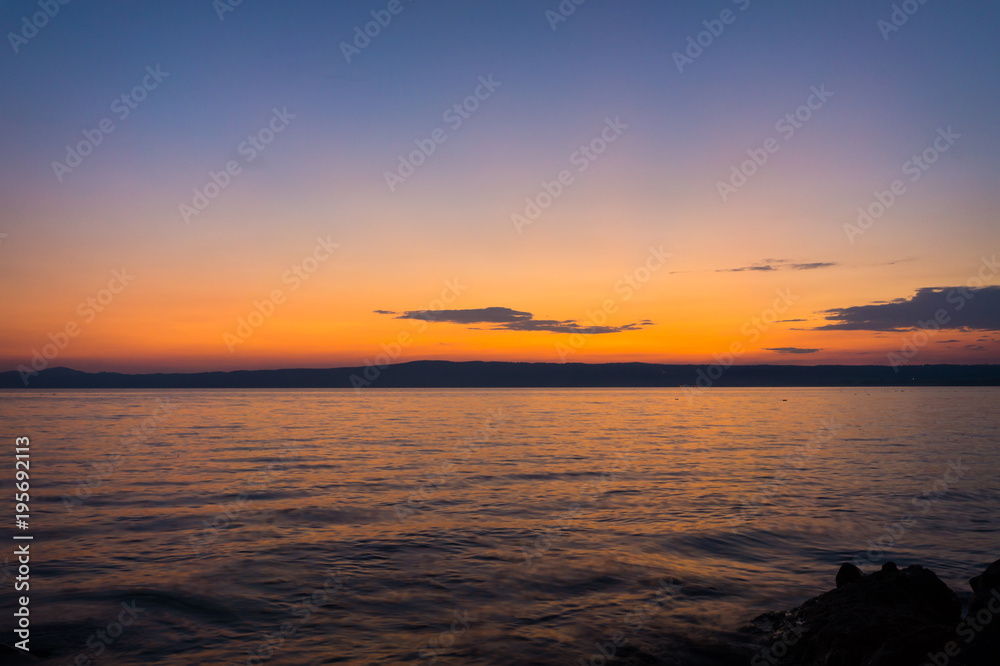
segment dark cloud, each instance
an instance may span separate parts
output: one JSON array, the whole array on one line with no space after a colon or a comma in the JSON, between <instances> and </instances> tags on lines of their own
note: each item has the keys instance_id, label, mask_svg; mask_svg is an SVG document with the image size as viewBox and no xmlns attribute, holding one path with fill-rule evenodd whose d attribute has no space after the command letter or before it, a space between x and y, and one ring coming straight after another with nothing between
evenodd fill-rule
<instances>
[{"instance_id":1,"label":"dark cloud","mask_svg":"<svg viewBox=\"0 0 1000 666\"><path fill-rule=\"evenodd\" d=\"M553 320L527 320L508 323L495 327L497 329L523 331L544 331L556 333L574 333L588 335L615 333L626 331L639 330L650 324L643 323L632 323L622 326L582 326L574 320L559 321Z\"/></svg>"},{"instance_id":2,"label":"dark cloud","mask_svg":"<svg viewBox=\"0 0 1000 666\"><path fill-rule=\"evenodd\" d=\"M749 266L730 269L720 269L716 272L736 272L759 271L768 271L777 270L769 264L764 264L762 265L755 265Z\"/></svg>"},{"instance_id":3,"label":"dark cloud","mask_svg":"<svg viewBox=\"0 0 1000 666\"><path fill-rule=\"evenodd\" d=\"M801 322L808 321L805 319L788 319L786 320L779 320L775 323L788 323Z\"/></svg>"},{"instance_id":4,"label":"dark cloud","mask_svg":"<svg viewBox=\"0 0 1000 666\"><path fill-rule=\"evenodd\" d=\"M967 349L974 351L982 351L986 349L983 345L978 345L968 344L963 347Z\"/></svg>"},{"instance_id":5,"label":"dark cloud","mask_svg":"<svg viewBox=\"0 0 1000 666\"><path fill-rule=\"evenodd\" d=\"M715 272L763 272L781 270L811 270L836 266L836 263L828 262L796 263L781 259L765 259L764 261L747 266L728 269L719 269Z\"/></svg>"},{"instance_id":6,"label":"dark cloud","mask_svg":"<svg viewBox=\"0 0 1000 666\"><path fill-rule=\"evenodd\" d=\"M393 315L397 314L397 313L393 311L381 310L376 310L372 311L376 314L387 315Z\"/></svg>"},{"instance_id":7,"label":"dark cloud","mask_svg":"<svg viewBox=\"0 0 1000 666\"><path fill-rule=\"evenodd\" d=\"M808 348L781 347L779 348L765 348L766 351L770 351L782 354L810 354L822 351L822 349Z\"/></svg>"},{"instance_id":8,"label":"dark cloud","mask_svg":"<svg viewBox=\"0 0 1000 666\"><path fill-rule=\"evenodd\" d=\"M790 264L788 267L793 270L811 270L836 266L838 264L831 262L813 262L815 263Z\"/></svg>"},{"instance_id":9,"label":"dark cloud","mask_svg":"<svg viewBox=\"0 0 1000 666\"><path fill-rule=\"evenodd\" d=\"M1000 286L989 286L976 289L963 287L947 288L920 288L910 299L900 298L888 303L874 304L831 309L823 312L826 320L833 322L819 327L813 330L903 331L918 328L922 323L931 328L935 318L939 313L948 318L939 324L941 329L1000 331Z\"/></svg>"},{"instance_id":10,"label":"dark cloud","mask_svg":"<svg viewBox=\"0 0 1000 666\"><path fill-rule=\"evenodd\" d=\"M937 341L937 344L942 344L957 343L961 341L954 339L949 340Z\"/></svg>"},{"instance_id":11,"label":"dark cloud","mask_svg":"<svg viewBox=\"0 0 1000 666\"><path fill-rule=\"evenodd\" d=\"M484 323L507 323L532 319L532 314L528 312L523 312L504 307L488 307L477 309L449 310L431 310L407 311L395 318L398 319L413 319L438 322L447 322L463 324Z\"/></svg>"},{"instance_id":12,"label":"dark cloud","mask_svg":"<svg viewBox=\"0 0 1000 666\"><path fill-rule=\"evenodd\" d=\"M596 335L638 330L655 324L649 320L618 326L585 326L574 320L535 320L532 313L519 311L504 307L489 307L487 308L456 310L430 310L406 311L395 318L400 319L412 319L435 322L445 322L469 325L469 329L478 330L541 331L557 333L573 333L585 335ZM492 327L479 327L470 325L483 323L498 324ZM387 314L397 314L389 311L375 311Z\"/></svg>"}]
</instances>

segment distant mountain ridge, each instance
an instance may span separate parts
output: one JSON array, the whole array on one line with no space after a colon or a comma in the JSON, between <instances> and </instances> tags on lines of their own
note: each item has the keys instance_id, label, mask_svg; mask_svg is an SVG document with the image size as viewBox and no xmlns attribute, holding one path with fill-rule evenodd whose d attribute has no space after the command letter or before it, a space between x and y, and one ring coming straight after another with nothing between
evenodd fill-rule
<instances>
[{"instance_id":1,"label":"distant mountain ridge","mask_svg":"<svg viewBox=\"0 0 1000 666\"><path fill-rule=\"evenodd\" d=\"M0 389L44 389L67 388L81 389L256 388L394 388L589 387L764 387L939 386L1000 386L1000 365L914 365L895 369L889 366L836 366L753 365L741 366L668 365L641 363L566 363L413 361L379 368L367 367L228 371L224 372L131 374L101 372L89 373L61 367L44 370L30 377L27 387L17 371L0 372Z\"/></svg>"}]
</instances>

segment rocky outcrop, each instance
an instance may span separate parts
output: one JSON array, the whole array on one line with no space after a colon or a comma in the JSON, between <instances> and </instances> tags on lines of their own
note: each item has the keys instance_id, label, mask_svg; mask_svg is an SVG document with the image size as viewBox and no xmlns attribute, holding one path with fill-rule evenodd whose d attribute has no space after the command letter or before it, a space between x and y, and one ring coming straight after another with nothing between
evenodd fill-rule
<instances>
[{"instance_id":1,"label":"rocky outcrop","mask_svg":"<svg viewBox=\"0 0 1000 666\"><path fill-rule=\"evenodd\" d=\"M975 595L968 613L963 620L959 598L931 571L917 565L901 569L892 563L885 564L881 570L867 575L850 563L842 566L836 577L837 588L812 599L793 610L760 615L746 631L765 637L765 647L752 657L751 666L923 666L995 666L1000 663L1000 561L996 561L983 574L970 580Z\"/></svg>"},{"instance_id":2,"label":"rocky outcrop","mask_svg":"<svg viewBox=\"0 0 1000 666\"><path fill-rule=\"evenodd\" d=\"M836 587L838 588L861 579L864 575L862 571L855 565L850 563L846 563L841 566L836 578Z\"/></svg>"},{"instance_id":3,"label":"rocky outcrop","mask_svg":"<svg viewBox=\"0 0 1000 666\"><path fill-rule=\"evenodd\" d=\"M950 664L959 663L974 666L1000 664L1000 559L991 565L984 573L969 580L974 594L966 617L956 630L955 646L952 651L960 650L959 657L962 661L949 662ZM940 660L937 666L945 666Z\"/></svg>"}]
</instances>

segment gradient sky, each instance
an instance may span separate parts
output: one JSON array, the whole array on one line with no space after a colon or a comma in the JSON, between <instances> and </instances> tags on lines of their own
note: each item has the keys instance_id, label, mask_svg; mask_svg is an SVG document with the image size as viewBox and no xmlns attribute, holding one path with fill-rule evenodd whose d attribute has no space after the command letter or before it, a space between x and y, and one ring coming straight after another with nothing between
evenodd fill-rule
<instances>
[{"instance_id":1,"label":"gradient sky","mask_svg":"<svg viewBox=\"0 0 1000 666\"><path fill-rule=\"evenodd\" d=\"M383 353L394 361L424 359L707 363L735 348L736 363L889 363L891 354L915 342L911 363L998 362L1000 345L997 267L990 261L1000 251L1000 39L1000 5L930 0L891 33L893 2L584 2L552 29L559 2L400 1L401 11L347 63L342 45L391 2L244 2L220 15L218 2L69 2L34 33L23 21L40 11L38 2L15 0L0 8L0 189L4 209L0 223L0 365L11 370L64 343L48 364L85 370L152 371L362 365ZM448 138L392 191L385 175L439 127ZM724 201L717 184L773 137L777 152ZM533 223L517 228L512 218L565 170L573 179ZM72 171L57 174L53 165L107 117L115 127ZM240 170L206 209L186 220L181 210L230 161ZM898 178L906 190L860 235L844 230ZM272 122L275 110L295 116L251 162L245 140ZM833 93L790 136L776 124L809 100L813 88ZM149 78L147 67L168 74L122 119L120 97ZM903 165L949 133L955 136L915 182ZM679 72L675 56L707 27L723 31ZM304 280L286 272L317 251L319 240L336 245ZM478 89L483 98L458 128L443 115ZM238 326L277 289L285 299L256 326ZM594 161L573 154L602 135L616 138ZM939 308L949 317L941 329L912 339ZM127 284L102 292L123 268ZM487 96L480 78L500 83ZM712 24L725 9L731 24ZM99 313L86 299L105 299Z\"/></svg>"}]
</instances>

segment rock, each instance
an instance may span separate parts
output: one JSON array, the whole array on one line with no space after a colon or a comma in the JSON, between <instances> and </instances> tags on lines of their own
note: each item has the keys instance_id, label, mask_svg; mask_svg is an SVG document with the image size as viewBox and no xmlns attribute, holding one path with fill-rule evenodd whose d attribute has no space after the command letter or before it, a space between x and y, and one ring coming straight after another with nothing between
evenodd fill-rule
<instances>
[{"instance_id":1,"label":"rock","mask_svg":"<svg viewBox=\"0 0 1000 666\"><path fill-rule=\"evenodd\" d=\"M971 579L970 584L974 593L967 615L958 628L955 643L961 647L960 663L966 666L994 666L1000 662L1000 559L989 566L984 573Z\"/></svg>"},{"instance_id":2,"label":"rock","mask_svg":"<svg viewBox=\"0 0 1000 666\"><path fill-rule=\"evenodd\" d=\"M863 578L864 574L856 565L850 563L846 563L841 566L836 577L836 586L838 589L850 583L854 582Z\"/></svg>"},{"instance_id":3,"label":"rock","mask_svg":"<svg viewBox=\"0 0 1000 666\"><path fill-rule=\"evenodd\" d=\"M866 575L852 565L843 565L837 577L838 588L818 596L787 612L766 614L755 619L753 624L758 629L765 629L771 643L752 664L778 663L790 666L917 666L925 662L928 654L937 651L952 637L961 618L961 605L957 596L931 571L919 566L910 566L901 570L889 562L882 570Z\"/></svg>"},{"instance_id":4,"label":"rock","mask_svg":"<svg viewBox=\"0 0 1000 666\"><path fill-rule=\"evenodd\" d=\"M970 613L989 608L990 601L995 598L995 593L1000 595L1000 560L997 560L988 567L984 573L970 579L970 584L974 592L974 596L970 606ZM996 608L996 602L994 602L994 608Z\"/></svg>"}]
</instances>

